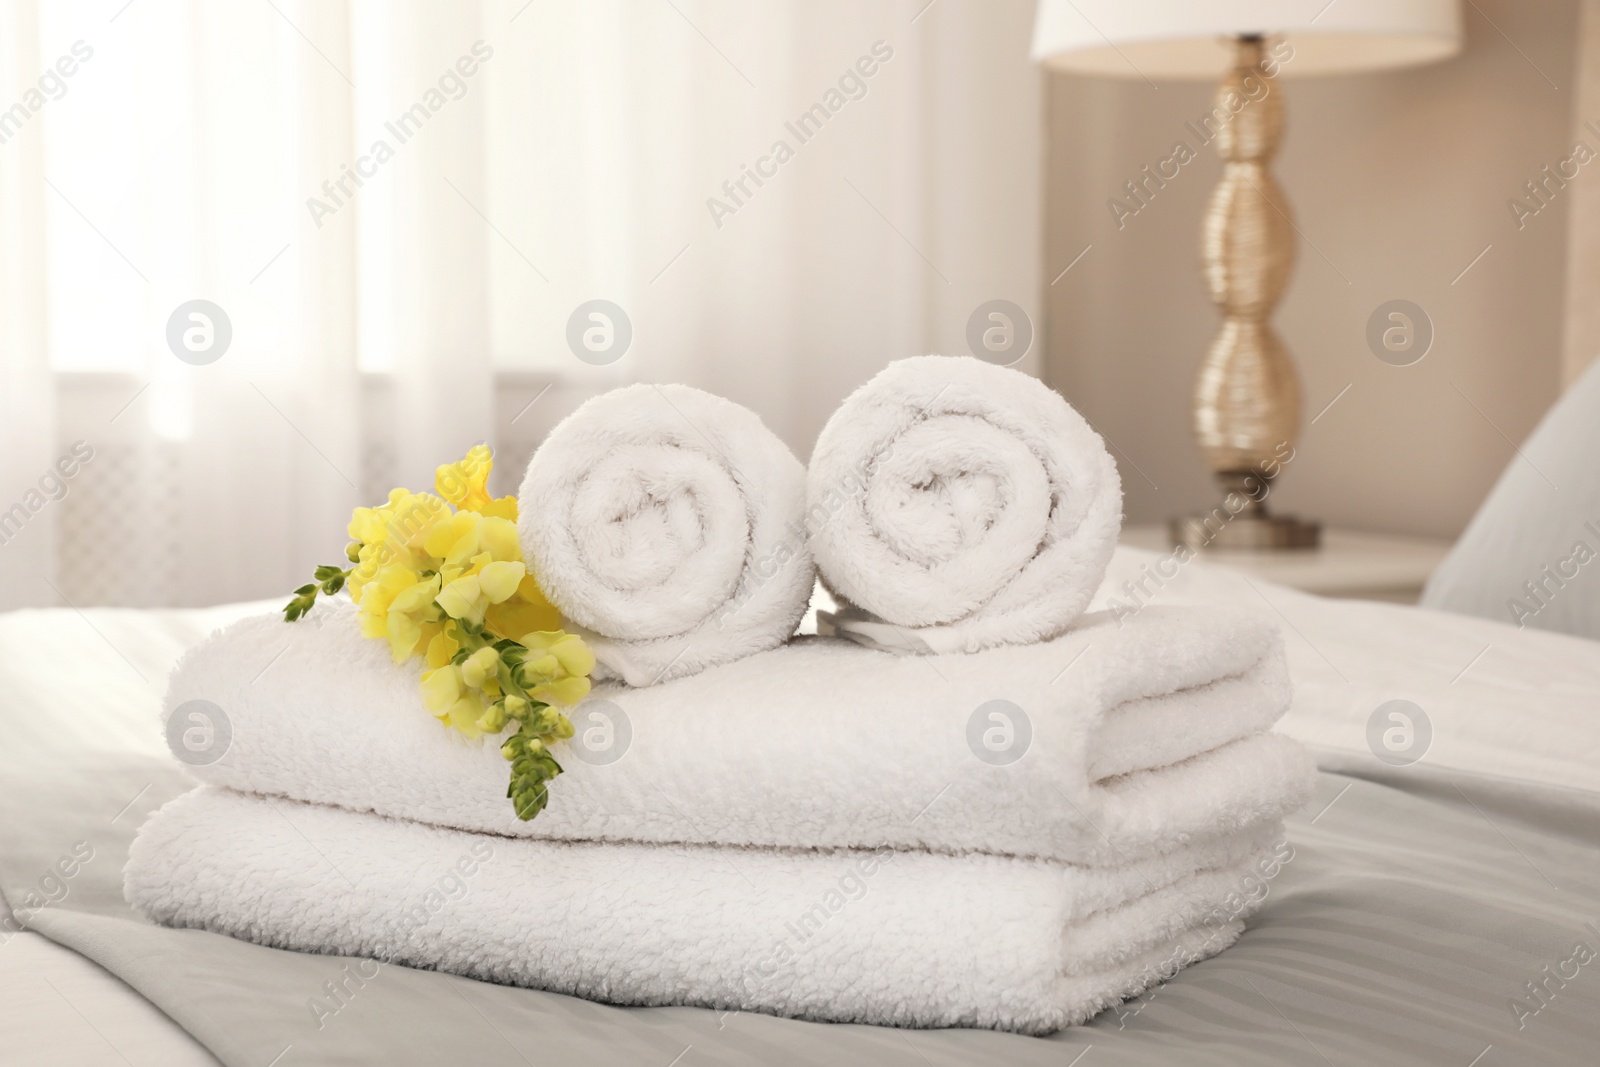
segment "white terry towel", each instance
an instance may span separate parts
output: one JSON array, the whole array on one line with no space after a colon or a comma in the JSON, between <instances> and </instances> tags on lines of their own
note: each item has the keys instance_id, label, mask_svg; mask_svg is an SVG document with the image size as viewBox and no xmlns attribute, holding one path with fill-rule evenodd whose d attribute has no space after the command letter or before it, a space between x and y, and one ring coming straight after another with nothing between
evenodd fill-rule
<instances>
[{"instance_id":1,"label":"white terry towel","mask_svg":"<svg viewBox=\"0 0 1600 1067\"><path fill-rule=\"evenodd\" d=\"M161 808L138 833L125 874L125 896L139 913L161 924L205 929L282 948L366 957L628 1005L686 1004L834 1021L922 1027L969 1026L1044 1033L1078 1022L1232 943L1267 891L1265 882L1292 853L1277 826L1130 868L1098 870L984 855L952 856L886 851L831 852L509 840L203 787ZM369 964L351 970L369 979L377 973Z\"/></svg>"},{"instance_id":2,"label":"white terry towel","mask_svg":"<svg viewBox=\"0 0 1600 1067\"><path fill-rule=\"evenodd\" d=\"M898 629L901 649L966 653L1005 643L1027 643L1054 637L1082 612L1097 589L1117 540L1121 519L1121 490L1118 472L1099 435L1060 395L1028 375L968 357L925 356L895 361L846 399L824 427L813 451L807 479L807 517L813 552L824 582L835 595ZM851 632L848 611L839 622L840 632Z\"/></svg>"},{"instance_id":3,"label":"white terry towel","mask_svg":"<svg viewBox=\"0 0 1600 1067\"><path fill-rule=\"evenodd\" d=\"M583 628L604 671L637 687L688 674L777 646L793 633L807 607L815 575L803 528L804 468L789 450L748 408L684 385L637 384L590 399L554 429L531 460L519 493L519 533L543 591L565 616Z\"/></svg>"},{"instance_id":4,"label":"white terry towel","mask_svg":"<svg viewBox=\"0 0 1600 1067\"><path fill-rule=\"evenodd\" d=\"M361 638L347 602L333 601L292 625L273 615L242 620L189 652L174 673L166 701L169 716L190 700L210 700L228 717L232 744L216 763L191 768L202 779L248 792L280 795L468 830L553 839L981 851L1114 866L1185 842L1277 819L1308 799L1314 778L1310 758L1292 740L1264 732L1287 710L1290 694L1280 634L1268 620L1240 609L1148 607L1119 625L1106 613L1089 616L1056 641L956 656L891 656L838 640L810 639L645 690L603 685L573 712L576 735L551 749L566 771L552 783L549 807L530 823L517 820L505 795L508 770L495 743L471 743L442 728L421 706L414 665L393 665L383 642Z\"/></svg>"}]
</instances>

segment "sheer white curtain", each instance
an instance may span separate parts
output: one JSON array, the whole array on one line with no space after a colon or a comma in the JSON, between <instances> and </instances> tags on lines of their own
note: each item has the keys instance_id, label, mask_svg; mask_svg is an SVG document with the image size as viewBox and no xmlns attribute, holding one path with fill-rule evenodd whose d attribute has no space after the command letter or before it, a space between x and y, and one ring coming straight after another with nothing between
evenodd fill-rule
<instances>
[{"instance_id":1,"label":"sheer white curtain","mask_svg":"<svg viewBox=\"0 0 1600 1067\"><path fill-rule=\"evenodd\" d=\"M483 187L482 93L451 101L447 117L424 109L429 128L383 167L384 195L367 200L358 162L384 130L358 128L358 117L401 116L479 37L475 4L353 5L342 0L274 4L161 0L135 5L46 6L36 27L19 24L5 37L38 45L8 67L20 97L63 56L81 56L58 98L48 94L5 151L25 146L40 157L33 171L16 174L18 188L42 201L44 239L26 243L8 226L7 259L28 261L20 279L40 278L44 327L30 344L14 335L6 373L53 367L62 390L61 432L30 428L27 440L47 443L45 460L3 462L25 474L77 439L94 455L16 544L31 548L27 574L5 586L6 603L198 603L274 594L300 582L316 560L337 560L349 510L373 492L366 478L375 453L383 474L426 485L434 467L488 436L490 375L484 332L482 236L446 209L454 195L440 179L440 161L451 160L455 186L470 193ZM173 351L168 319L195 299L222 309L190 322L232 338L214 362ZM378 368L392 385L393 407L371 413L358 359L364 314L386 350ZM57 407L38 379L7 394L46 417ZM8 155L8 179L29 160Z\"/></svg>"},{"instance_id":2,"label":"sheer white curtain","mask_svg":"<svg viewBox=\"0 0 1600 1067\"><path fill-rule=\"evenodd\" d=\"M623 306L635 326L633 348L623 361L588 375L597 382L635 377L686 381L755 407L803 457L837 400L890 358L928 351L966 351L966 320L979 302L1006 297L1033 313L1039 299L1039 79L1026 56L1034 6L1029 0L782 0L758 5L704 0L601 0L587 4L535 3L509 24L491 95L490 194L500 235L490 237L492 345L504 364L582 372L561 340L567 317L582 300L605 297ZM780 140L793 151L785 162L764 162Z\"/></svg>"},{"instance_id":3,"label":"sheer white curtain","mask_svg":"<svg viewBox=\"0 0 1600 1067\"><path fill-rule=\"evenodd\" d=\"M339 553L348 508L394 484L426 485L433 469L482 439L496 446L510 480L544 429L589 393L630 380L686 381L752 405L803 457L833 404L890 359L926 351L965 352L967 319L980 302L1008 298L1035 317L1034 365L1039 335L1039 78L1026 59L1031 0L778 0L760 5L710 0L122 0L66 5L19 0L0 9L1 109L41 86L41 105L0 133L0 308L4 313L0 510L10 506L79 439L95 454L0 550L1 603L199 603L278 594ZM627 352L605 366L579 360L566 339L577 306L598 298L621 306L633 327ZM203 366L178 358L167 343L168 318L193 299L222 307L233 329L226 353Z\"/></svg>"},{"instance_id":4,"label":"sheer white curtain","mask_svg":"<svg viewBox=\"0 0 1600 1067\"><path fill-rule=\"evenodd\" d=\"M0 346L0 596L0 607L51 601L55 595L45 580L52 577L54 530L49 511L56 482L47 480L53 473L55 435L53 391L46 358L41 264L43 252L41 157L39 139L16 135L15 128L0 148ZM31 0L18 0L8 8L9 22L0 32L0 94L6 101L19 100L32 85L39 65L37 11ZM4 116L0 116L0 135L7 132Z\"/></svg>"}]
</instances>

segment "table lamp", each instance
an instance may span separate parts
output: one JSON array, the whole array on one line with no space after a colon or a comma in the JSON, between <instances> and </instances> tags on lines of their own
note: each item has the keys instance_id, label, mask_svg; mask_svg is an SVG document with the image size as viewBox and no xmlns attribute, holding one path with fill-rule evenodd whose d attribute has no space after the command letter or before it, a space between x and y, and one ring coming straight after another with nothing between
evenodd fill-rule
<instances>
[{"instance_id":1,"label":"table lamp","mask_svg":"<svg viewBox=\"0 0 1600 1067\"><path fill-rule=\"evenodd\" d=\"M1295 230L1288 204L1267 167L1281 139L1285 115L1277 77L1377 70L1436 61L1459 52L1463 32L1457 0L1055 0L1039 0L1031 55L1050 69L1132 79L1220 79L1212 110L1198 128L1224 161L1224 173L1205 214L1201 237L1202 275L1224 319L1199 368L1194 397L1193 423L1205 460L1225 493L1222 504L1205 515L1173 520L1173 543L1199 548L1273 549L1315 547L1321 538L1318 524L1268 513L1264 499L1299 431L1301 401L1298 374L1268 320L1286 285L1295 254Z\"/></svg>"}]
</instances>

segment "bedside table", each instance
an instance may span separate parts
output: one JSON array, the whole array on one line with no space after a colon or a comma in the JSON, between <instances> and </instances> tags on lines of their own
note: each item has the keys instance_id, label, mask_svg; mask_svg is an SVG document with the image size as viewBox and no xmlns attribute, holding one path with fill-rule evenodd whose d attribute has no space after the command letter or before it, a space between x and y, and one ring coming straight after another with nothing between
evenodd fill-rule
<instances>
[{"instance_id":1,"label":"bedside table","mask_svg":"<svg viewBox=\"0 0 1600 1067\"><path fill-rule=\"evenodd\" d=\"M1450 541L1324 528L1321 547L1270 552L1249 552L1234 550L1207 550L1198 555L1206 563L1234 568L1255 577L1323 596L1415 603L1429 575L1452 546ZM1165 524L1124 527L1121 544L1167 553L1172 547Z\"/></svg>"}]
</instances>

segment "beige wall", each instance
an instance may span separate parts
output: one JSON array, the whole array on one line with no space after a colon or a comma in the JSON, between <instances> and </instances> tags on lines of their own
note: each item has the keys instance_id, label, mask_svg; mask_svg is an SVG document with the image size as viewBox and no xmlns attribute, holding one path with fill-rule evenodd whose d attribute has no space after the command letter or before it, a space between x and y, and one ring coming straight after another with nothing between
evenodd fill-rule
<instances>
[{"instance_id":1,"label":"beige wall","mask_svg":"<svg viewBox=\"0 0 1600 1067\"><path fill-rule=\"evenodd\" d=\"M1302 231L1295 273L1274 321L1300 368L1306 408L1298 453L1274 493L1274 505L1345 527L1454 537L1560 389L1567 196L1559 195L1519 230L1506 200L1570 152L1577 1L1478 0L1464 6L1467 34L1464 53L1448 63L1397 73L1278 82L1288 109L1288 134L1276 168ZM1169 156L1177 139L1197 143L1183 124L1209 109L1209 85L1096 81L1051 74L1047 91L1046 250L1046 375L1112 442L1122 470L1129 522L1151 522L1210 503L1212 487L1189 428L1194 368L1218 325L1197 274L1200 216L1221 169L1208 146L1119 230L1106 204L1139 169ZM1436 337L1427 358L1407 368L1383 364L1366 348L1365 323L1376 306L1395 297L1413 300L1431 317ZM1574 181L1600 184L1600 158ZM1087 244L1093 247L1069 273L1049 283ZM1305 425L1348 384L1351 389L1313 425ZM1452 282L1486 246L1493 246L1459 281Z\"/></svg>"}]
</instances>

